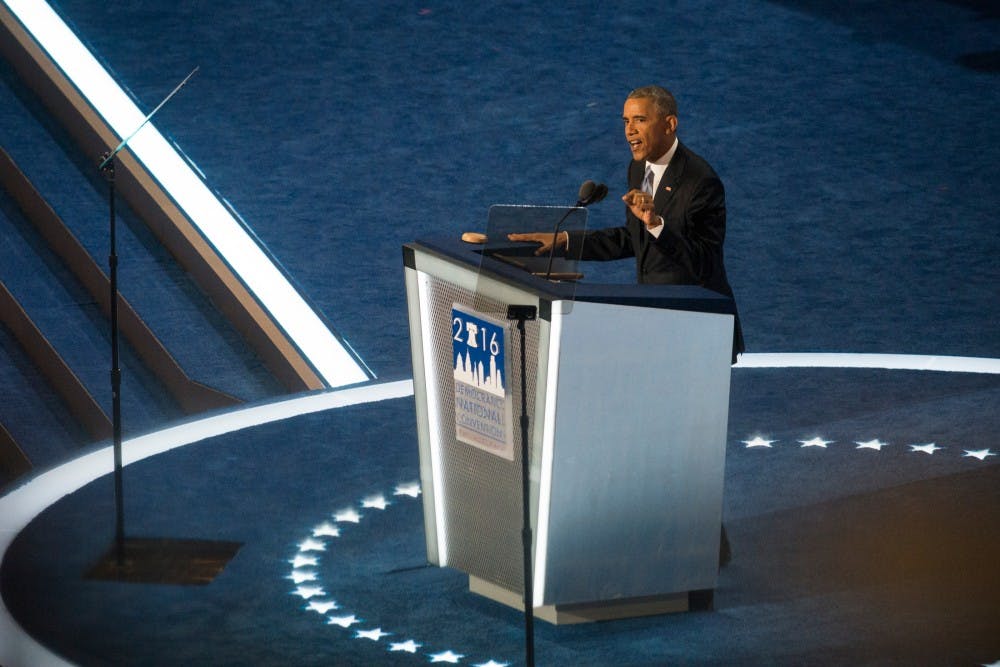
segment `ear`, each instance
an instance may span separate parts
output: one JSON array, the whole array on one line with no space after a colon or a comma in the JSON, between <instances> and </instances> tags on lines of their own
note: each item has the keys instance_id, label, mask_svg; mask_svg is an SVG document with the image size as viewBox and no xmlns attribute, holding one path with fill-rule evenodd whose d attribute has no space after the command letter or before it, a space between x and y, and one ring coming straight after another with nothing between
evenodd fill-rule
<instances>
[{"instance_id":1,"label":"ear","mask_svg":"<svg viewBox=\"0 0 1000 667\"><path fill-rule=\"evenodd\" d=\"M668 115L665 120L671 133L675 133L677 129L678 123L678 119L676 115Z\"/></svg>"}]
</instances>

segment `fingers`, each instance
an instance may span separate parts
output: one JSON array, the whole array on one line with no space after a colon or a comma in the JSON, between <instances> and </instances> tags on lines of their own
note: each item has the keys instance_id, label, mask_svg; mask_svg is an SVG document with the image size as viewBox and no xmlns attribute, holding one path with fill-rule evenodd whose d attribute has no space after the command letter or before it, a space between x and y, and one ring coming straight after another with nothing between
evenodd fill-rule
<instances>
[{"instance_id":1,"label":"fingers","mask_svg":"<svg viewBox=\"0 0 1000 667\"><path fill-rule=\"evenodd\" d=\"M531 242L538 243L539 247L534 251L536 256L548 253L551 249L554 242L554 238L552 234L536 233L509 233L507 236L508 240L519 242Z\"/></svg>"},{"instance_id":2,"label":"fingers","mask_svg":"<svg viewBox=\"0 0 1000 667\"><path fill-rule=\"evenodd\" d=\"M647 205L652 208L653 202L653 196L638 189L634 189L623 195L622 199L628 206L643 206Z\"/></svg>"},{"instance_id":3,"label":"fingers","mask_svg":"<svg viewBox=\"0 0 1000 667\"><path fill-rule=\"evenodd\" d=\"M631 190L622 197L623 202L628 206L636 216L641 217L645 214L654 210L654 203L653 196L638 189Z\"/></svg>"},{"instance_id":4,"label":"fingers","mask_svg":"<svg viewBox=\"0 0 1000 667\"><path fill-rule=\"evenodd\" d=\"M551 245L551 234L537 233L509 233L507 236L508 240L519 242L533 242L545 245Z\"/></svg>"}]
</instances>

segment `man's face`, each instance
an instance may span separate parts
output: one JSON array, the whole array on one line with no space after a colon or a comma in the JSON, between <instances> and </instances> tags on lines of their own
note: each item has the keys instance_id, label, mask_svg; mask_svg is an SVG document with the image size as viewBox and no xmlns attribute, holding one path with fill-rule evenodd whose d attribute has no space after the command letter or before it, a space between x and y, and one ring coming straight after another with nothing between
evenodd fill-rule
<instances>
[{"instance_id":1,"label":"man's face","mask_svg":"<svg viewBox=\"0 0 1000 667\"><path fill-rule=\"evenodd\" d=\"M657 110L652 100L647 98L630 98L625 101L623 115L625 135L634 159L654 161L664 155L673 144L677 121L676 116L662 116Z\"/></svg>"}]
</instances>

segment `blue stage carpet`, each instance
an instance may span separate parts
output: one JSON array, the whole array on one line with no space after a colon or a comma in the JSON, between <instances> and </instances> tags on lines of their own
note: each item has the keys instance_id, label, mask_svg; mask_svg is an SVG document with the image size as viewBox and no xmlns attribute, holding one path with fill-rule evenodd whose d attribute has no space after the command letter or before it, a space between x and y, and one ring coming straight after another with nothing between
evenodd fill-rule
<instances>
[{"instance_id":1,"label":"blue stage carpet","mask_svg":"<svg viewBox=\"0 0 1000 667\"><path fill-rule=\"evenodd\" d=\"M633 86L662 82L679 97L682 140L713 163L726 185L729 217L726 260L751 351L882 352L1000 357L998 233L1000 140L996 8L976 2L678 2L635 8L606 3L212 2L61 0L58 7L147 110L197 64L201 70L157 122L202 169L211 185L230 200L295 280L382 379L411 377L399 246L422 235L481 230L494 203L569 204L587 177L608 183L613 195L591 212L591 225L618 224L628 156L619 125L622 99ZM714 611L573 627L537 626L539 665L976 665L999 661L1000 457L975 458L967 451L998 450L1000 383L997 376L842 370L735 370L728 444L725 513L735 559L722 573ZM307 416L213 439L136 464L127 470L128 524L133 534L240 541L245 545L215 583L198 588L96 583L81 576L111 543L112 482L103 478L52 506L19 536L1 569L4 599L30 633L84 665L414 665L451 649L465 664L522 663L519 614L467 593L460 573L425 567L420 504L393 490L418 478L412 401L402 399ZM342 610L310 611L289 577L292 560L313 530L350 506L365 516L327 544L315 572ZM594 280L629 281L633 266L627 262L592 269ZM360 507L363 500L380 492L394 503L383 510ZM365 620L348 628L327 624L342 612ZM375 641L354 634L380 627L393 634ZM422 644L416 654L388 649L409 639ZM831 441L826 448L800 446L816 436ZM909 447L931 443L944 448L929 455ZM757 435L773 446L747 447Z\"/></svg>"}]
</instances>

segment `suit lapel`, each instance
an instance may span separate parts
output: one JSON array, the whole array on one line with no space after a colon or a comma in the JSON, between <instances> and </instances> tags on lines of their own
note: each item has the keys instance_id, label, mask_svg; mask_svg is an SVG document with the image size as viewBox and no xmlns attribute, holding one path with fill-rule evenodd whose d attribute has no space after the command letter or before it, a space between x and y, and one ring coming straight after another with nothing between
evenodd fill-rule
<instances>
[{"instance_id":1,"label":"suit lapel","mask_svg":"<svg viewBox=\"0 0 1000 667\"><path fill-rule=\"evenodd\" d=\"M654 207L657 214L662 215L667 208L669 203L673 196L687 161L686 153L682 144L678 143L677 149L661 179L654 197Z\"/></svg>"}]
</instances>

